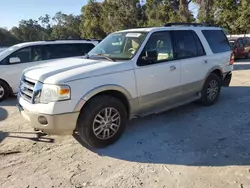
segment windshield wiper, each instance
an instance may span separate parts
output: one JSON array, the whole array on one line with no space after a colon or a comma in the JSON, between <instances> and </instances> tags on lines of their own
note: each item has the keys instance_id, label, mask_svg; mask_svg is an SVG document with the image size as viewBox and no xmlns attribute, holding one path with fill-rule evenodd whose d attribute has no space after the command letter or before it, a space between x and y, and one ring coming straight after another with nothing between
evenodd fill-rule
<instances>
[{"instance_id":1,"label":"windshield wiper","mask_svg":"<svg viewBox=\"0 0 250 188\"><path fill-rule=\"evenodd\" d=\"M88 55L86 56L87 58L88 59L93 56L99 57L103 57L108 60L111 61L115 62L116 60L111 58L108 56L104 54L95 54L90 56Z\"/></svg>"}]
</instances>

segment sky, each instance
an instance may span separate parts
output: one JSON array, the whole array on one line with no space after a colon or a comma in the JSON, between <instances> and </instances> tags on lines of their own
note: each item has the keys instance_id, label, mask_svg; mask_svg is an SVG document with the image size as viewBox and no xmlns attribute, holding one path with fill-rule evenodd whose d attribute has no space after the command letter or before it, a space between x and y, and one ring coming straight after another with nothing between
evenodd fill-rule
<instances>
[{"instance_id":1,"label":"sky","mask_svg":"<svg viewBox=\"0 0 250 188\"><path fill-rule=\"evenodd\" d=\"M6 27L10 30L13 26L17 26L20 20L24 19L26 20L32 18L30 19L35 19L37 20L40 16L44 16L45 14L49 14L50 16L54 16L56 12L62 11L63 13L70 14L79 14L81 13L81 9L83 5L87 4L88 0L1 0L0 7L0 27Z\"/></svg>"},{"instance_id":2,"label":"sky","mask_svg":"<svg viewBox=\"0 0 250 188\"><path fill-rule=\"evenodd\" d=\"M83 5L87 4L88 0L1 0L0 7L0 27L4 27L5 28L10 29L14 26L18 26L19 21L23 19L25 20L32 19L38 20L39 16L44 16L45 14L49 14L50 16L54 16L56 12L60 11L67 14L74 14L76 15L81 14L81 9ZM192 4L189 9L195 13L193 14L197 14L197 8L196 6Z\"/></svg>"}]
</instances>

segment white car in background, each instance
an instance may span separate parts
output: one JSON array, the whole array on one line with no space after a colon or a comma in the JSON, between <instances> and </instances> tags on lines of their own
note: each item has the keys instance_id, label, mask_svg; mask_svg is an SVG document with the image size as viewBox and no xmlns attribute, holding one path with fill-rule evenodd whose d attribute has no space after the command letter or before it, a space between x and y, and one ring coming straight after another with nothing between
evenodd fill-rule
<instances>
[{"instance_id":1,"label":"white car in background","mask_svg":"<svg viewBox=\"0 0 250 188\"><path fill-rule=\"evenodd\" d=\"M0 101L2 101L12 94L17 94L21 75L24 69L37 65L48 62L53 59L58 59L70 57L84 56L86 54L100 42L97 40L57 40L53 41L43 41L23 43L18 44L10 47L0 52Z\"/></svg>"}]
</instances>

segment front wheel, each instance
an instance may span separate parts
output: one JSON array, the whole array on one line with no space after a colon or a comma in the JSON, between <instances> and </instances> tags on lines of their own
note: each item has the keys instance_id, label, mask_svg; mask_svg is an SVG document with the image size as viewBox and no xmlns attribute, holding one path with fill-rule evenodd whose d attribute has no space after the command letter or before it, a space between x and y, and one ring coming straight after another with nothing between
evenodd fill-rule
<instances>
[{"instance_id":1,"label":"front wheel","mask_svg":"<svg viewBox=\"0 0 250 188\"><path fill-rule=\"evenodd\" d=\"M213 73L211 73L206 80L201 92L201 98L200 100L203 105L208 106L213 105L218 99L220 94L221 88L221 80L219 76Z\"/></svg>"},{"instance_id":2,"label":"front wheel","mask_svg":"<svg viewBox=\"0 0 250 188\"><path fill-rule=\"evenodd\" d=\"M0 80L0 102L4 100L9 96L10 92L9 86L4 82Z\"/></svg>"},{"instance_id":3,"label":"front wheel","mask_svg":"<svg viewBox=\"0 0 250 188\"><path fill-rule=\"evenodd\" d=\"M111 96L103 95L92 98L81 111L77 123L77 131L82 141L91 146L92 147L102 148L112 144L118 140L121 136L125 129L127 120L127 112L125 107L121 101Z\"/></svg>"}]
</instances>

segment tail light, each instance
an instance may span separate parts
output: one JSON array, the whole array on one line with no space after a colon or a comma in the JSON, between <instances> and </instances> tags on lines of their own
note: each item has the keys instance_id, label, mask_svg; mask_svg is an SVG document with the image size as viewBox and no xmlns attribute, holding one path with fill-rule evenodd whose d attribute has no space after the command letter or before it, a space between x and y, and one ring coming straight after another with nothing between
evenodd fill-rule
<instances>
[{"instance_id":1,"label":"tail light","mask_svg":"<svg viewBox=\"0 0 250 188\"><path fill-rule=\"evenodd\" d=\"M233 65L235 61L235 57L234 52L232 52L230 57L230 61L229 64L232 65Z\"/></svg>"}]
</instances>

